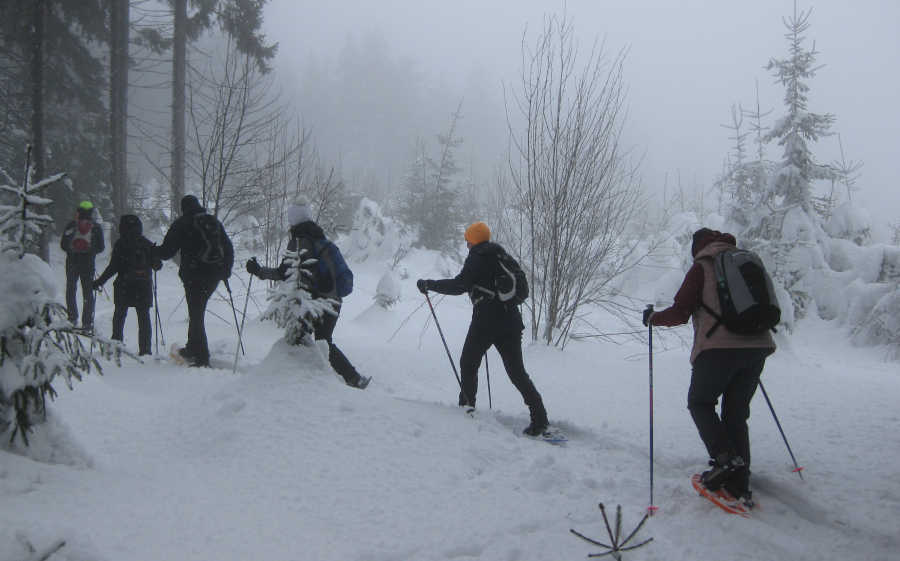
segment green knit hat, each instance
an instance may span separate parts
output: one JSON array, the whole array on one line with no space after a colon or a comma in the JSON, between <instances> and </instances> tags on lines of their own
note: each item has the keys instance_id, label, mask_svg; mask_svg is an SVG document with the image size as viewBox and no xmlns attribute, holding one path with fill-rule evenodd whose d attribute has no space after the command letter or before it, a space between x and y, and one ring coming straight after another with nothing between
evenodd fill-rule
<instances>
[{"instance_id":1,"label":"green knit hat","mask_svg":"<svg viewBox=\"0 0 900 561\"><path fill-rule=\"evenodd\" d=\"M89 201L85 200L86 201L81 201L78 206L79 209L87 211L92 210L94 207L93 203Z\"/></svg>"}]
</instances>

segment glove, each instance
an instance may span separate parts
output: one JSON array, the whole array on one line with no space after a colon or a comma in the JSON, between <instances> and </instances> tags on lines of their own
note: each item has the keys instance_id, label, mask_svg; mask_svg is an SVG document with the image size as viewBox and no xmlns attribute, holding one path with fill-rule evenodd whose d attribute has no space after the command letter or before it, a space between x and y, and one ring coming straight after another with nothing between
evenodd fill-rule
<instances>
[{"instance_id":1,"label":"glove","mask_svg":"<svg viewBox=\"0 0 900 561\"><path fill-rule=\"evenodd\" d=\"M422 294L426 294L430 288L432 281L423 279L419 279L416 283L417 288Z\"/></svg>"},{"instance_id":2,"label":"glove","mask_svg":"<svg viewBox=\"0 0 900 561\"><path fill-rule=\"evenodd\" d=\"M103 285L103 283L98 280L94 280L92 283L92 289L95 291L100 291Z\"/></svg>"},{"instance_id":3,"label":"glove","mask_svg":"<svg viewBox=\"0 0 900 561\"><path fill-rule=\"evenodd\" d=\"M649 326L651 319L654 314L654 310L652 305L648 305L643 311L642 322L644 326Z\"/></svg>"},{"instance_id":4,"label":"glove","mask_svg":"<svg viewBox=\"0 0 900 561\"><path fill-rule=\"evenodd\" d=\"M248 260L246 264L246 268L247 272L254 276L258 275L259 271L260 271L261 267L258 263L255 257Z\"/></svg>"}]
</instances>

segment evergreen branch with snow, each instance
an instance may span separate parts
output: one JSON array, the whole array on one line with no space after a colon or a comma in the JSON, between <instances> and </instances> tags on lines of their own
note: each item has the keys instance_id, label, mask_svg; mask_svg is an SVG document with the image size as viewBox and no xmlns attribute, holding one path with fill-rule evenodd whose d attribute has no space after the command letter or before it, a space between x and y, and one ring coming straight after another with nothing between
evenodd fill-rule
<instances>
[{"instance_id":1,"label":"evergreen branch with snow","mask_svg":"<svg viewBox=\"0 0 900 561\"><path fill-rule=\"evenodd\" d=\"M268 296L269 306L262 315L262 319L270 319L285 330L285 339L290 345L309 344L313 340L308 336L314 332L316 320L326 314L338 315L338 302L327 298L314 298L310 290L312 275L310 268L316 263L316 259L302 259L303 250L289 251L284 253L284 261L289 264L284 281L277 284Z\"/></svg>"},{"instance_id":2,"label":"evergreen branch with snow","mask_svg":"<svg viewBox=\"0 0 900 561\"><path fill-rule=\"evenodd\" d=\"M56 302L44 302L21 324L8 326L0 332L0 429L0 433L13 427L9 440L11 444L17 435L28 446L28 433L38 417L45 413L46 397L54 398L58 395L52 384L60 377L69 388L73 390L73 381L82 381L83 375L95 371L102 375L102 368L97 358L121 364L122 355L136 358L119 342L79 332L67 321L65 308Z\"/></svg>"},{"instance_id":3,"label":"evergreen branch with snow","mask_svg":"<svg viewBox=\"0 0 900 561\"><path fill-rule=\"evenodd\" d=\"M45 418L47 396L53 399L58 395L52 384L61 378L69 388L91 371L103 374L99 359L114 361L118 366L123 355L134 357L121 343L77 331L68 320L65 307L56 301L56 285L53 272L48 264L36 256L25 253L28 247L53 220L48 216L34 211L32 207L49 205L53 201L38 194L64 177L63 172L34 182L30 145L27 150L25 176L20 186L2 169L0 173L10 185L0 185L0 191L13 195L15 204L0 204L0 435L11 430L10 443L18 436L25 445L29 445L28 434L33 426Z\"/></svg>"}]
</instances>

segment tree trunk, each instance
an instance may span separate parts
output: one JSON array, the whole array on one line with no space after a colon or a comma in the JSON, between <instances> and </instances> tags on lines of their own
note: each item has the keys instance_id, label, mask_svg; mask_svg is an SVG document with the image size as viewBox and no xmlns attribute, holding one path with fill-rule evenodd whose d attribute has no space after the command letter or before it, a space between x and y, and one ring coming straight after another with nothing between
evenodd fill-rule
<instances>
[{"instance_id":1,"label":"tree trunk","mask_svg":"<svg viewBox=\"0 0 900 561\"><path fill-rule=\"evenodd\" d=\"M111 0L110 7L110 97L111 177L113 214L118 217L129 212L129 189L127 169L127 104L129 40L129 0ZM118 237L117 232L111 241Z\"/></svg>"},{"instance_id":2,"label":"tree trunk","mask_svg":"<svg viewBox=\"0 0 900 561\"><path fill-rule=\"evenodd\" d=\"M171 175L170 179L171 187L171 220L180 212L180 201L185 191L185 95L187 27L187 0L175 0L174 30L173 39L173 86Z\"/></svg>"},{"instance_id":3,"label":"tree trunk","mask_svg":"<svg viewBox=\"0 0 900 561\"><path fill-rule=\"evenodd\" d=\"M32 108L31 127L35 178L42 178L44 174L44 142L43 71L44 58L43 53L46 4L45 0L34 0L33 6L31 68L31 102ZM39 254L42 259L49 262L49 235L45 229L40 237Z\"/></svg>"}]
</instances>

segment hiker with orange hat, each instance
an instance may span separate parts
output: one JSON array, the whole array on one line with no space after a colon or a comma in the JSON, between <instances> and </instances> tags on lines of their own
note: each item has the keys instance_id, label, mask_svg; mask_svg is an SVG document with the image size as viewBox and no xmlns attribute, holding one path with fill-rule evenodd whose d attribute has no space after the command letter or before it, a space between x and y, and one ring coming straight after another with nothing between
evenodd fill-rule
<instances>
[{"instance_id":1,"label":"hiker with orange hat","mask_svg":"<svg viewBox=\"0 0 900 561\"><path fill-rule=\"evenodd\" d=\"M80 281L82 289L83 305L81 320L84 331L92 331L93 325L95 300L92 287L95 271L95 256L103 251L105 246L102 228L96 219L94 205L89 201L82 201L77 207L74 219L67 224L60 239L60 247L66 254L66 298L68 319L74 326L78 319L78 310L76 297L77 285Z\"/></svg>"},{"instance_id":2,"label":"hiker with orange hat","mask_svg":"<svg viewBox=\"0 0 900 561\"><path fill-rule=\"evenodd\" d=\"M511 381L521 394L525 403L529 407L531 423L523 432L530 436L541 436L548 428L549 423L542 399L525 369L521 345L524 326L519 307L520 299L509 295L515 292L522 293L524 278L519 280L519 290L503 291L496 286L496 279L499 272L513 267L521 271L518 266L503 266L516 263L499 244L490 241L491 234L487 224L478 221L466 228L465 235L469 253L459 274L453 278L437 280L418 279L417 288L425 295L429 290L446 295L459 295L468 292L473 304L473 314L460 359L461 390L459 397L459 406L474 408L477 390L477 374L483 355L493 345L501 356L507 373Z\"/></svg>"}]
</instances>

